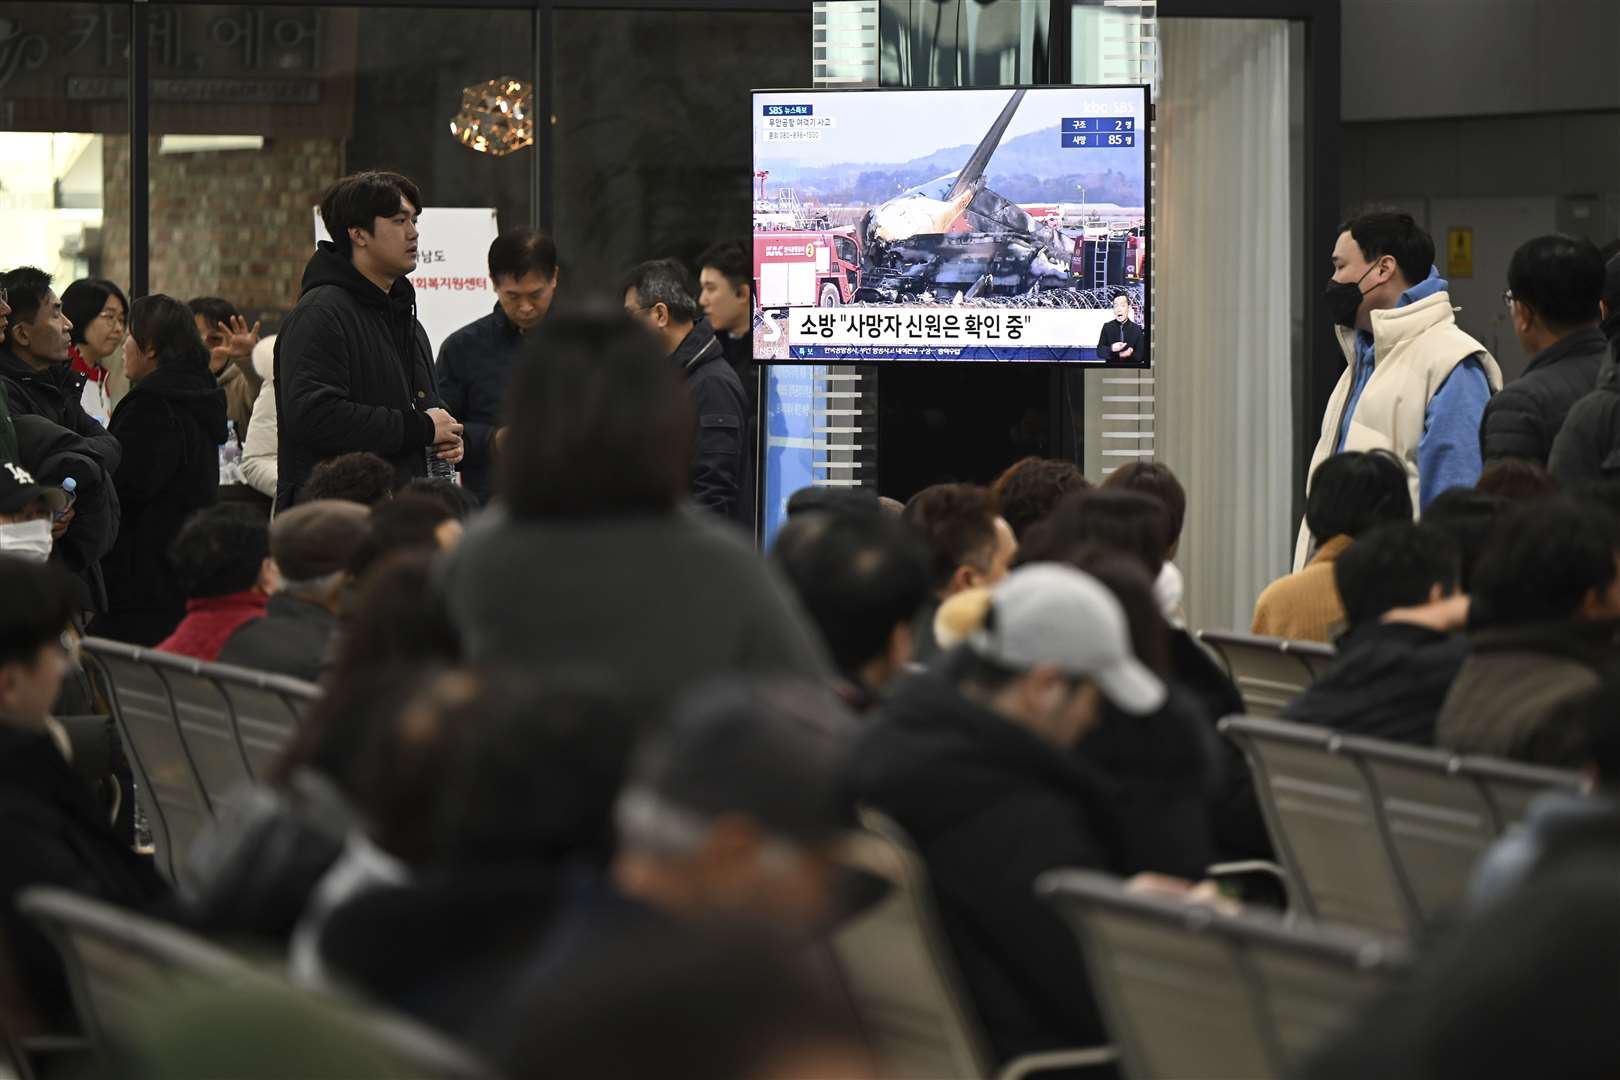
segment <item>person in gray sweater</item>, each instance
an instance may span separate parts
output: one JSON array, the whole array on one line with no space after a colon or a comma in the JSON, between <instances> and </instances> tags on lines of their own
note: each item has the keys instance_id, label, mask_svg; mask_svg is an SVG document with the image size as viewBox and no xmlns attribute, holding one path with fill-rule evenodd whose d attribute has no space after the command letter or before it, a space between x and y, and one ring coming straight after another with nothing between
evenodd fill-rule
<instances>
[{"instance_id":1,"label":"person in gray sweater","mask_svg":"<svg viewBox=\"0 0 1620 1080\"><path fill-rule=\"evenodd\" d=\"M540 330L534 352L546 360L520 364L506 406L512 422L497 461L498 488L505 505L484 515L467 533L441 573L441 587L468 661L477 664L509 662L602 671L640 703L661 707L682 689L721 673L787 674L823 679L832 672L821 643L785 584L735 527L692 508L685 500L695 432L691 395L648 334L622 315L553 316Z\"/></svg>"}]
</instances>

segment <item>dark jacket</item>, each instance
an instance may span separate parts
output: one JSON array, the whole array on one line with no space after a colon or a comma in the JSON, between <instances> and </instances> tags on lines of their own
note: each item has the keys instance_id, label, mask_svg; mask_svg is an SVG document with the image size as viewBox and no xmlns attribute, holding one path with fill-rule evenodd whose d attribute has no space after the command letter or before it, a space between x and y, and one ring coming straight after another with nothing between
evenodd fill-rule
<instances>
[{"instance_id":1,"label":"dark jacket","mask_svg":"<svg viewBox=\"0 0 1620 1080\"><path fill-rule=\"evenodd\" d=\"M1476 863L1467 894L1467 908L1477 911L1510 896L1564 859L1589 855L1594 848L1620 854L1620 800L1603 792L1583 793L1554 789L1533 798L1522 819L1499 838Z\"/></svg>"},{"instance_id":2,"label":"dark jacket","mask_svg":"<svg viewBox=\"0 0 1620 1080\"><path fill-rule=\"evenodd\" d=\"M217 654L217 661L315 682L319 678L336 625L336 616L324 608L284 592L277 592L270 597L263 617L247 622L232 633Z\"/></svg>"},{"instance_id":3,"label":"dark jacket","mask_svg":"<svg viewBox=\"0 0 1620 1080\"><path fill-rule=\"evenodd\" d=\"M662 705L688 686L728 672L824 678L831 670L815 632L778 573L733 529L694 509L671 514L579 521L557 520L515 521L499 510L485 511L450 556L441 578L441 591L470 663L547 663L617 673L627 690L645 702Z\"/></svg>"},{"instance_id":4,"label":"dark jacket","mask_svg":"<svg viewBox=\"0 0 1620 1080\"><path fill-rule=\"evenodd\" d=\"M193 369L173 364L162 366L135 384L114 410L110 428L124 448L124 459L114 475L122 513L116 544L102 561L108 596L108 611L92 628L96 634L145 646L155 645L174 629L185 614L185 595L168 557L168 548L187 517L214 502L218 490L219 446L226 437L225 395L206 368Z\"/></svg>"},{"instance_id":5,"label":"dark jacket","mask_svg":"<svg viewBox=\"0 0 1620 1080\"><path fill-rule=\"evenodd\" d=\"M493 312L455 331L441 344L436 367L437 386L445 408L464 425L465 456L460 464L464 486L487 502L494 488L493 436L500 422L502 400L524 346L525 336L496 303Z\"/></svg>"},{"instance_id":6,"label":"dark jacket","mask_svg":"<svg viewBox=\"0 0 1620 1080\"><path fill-rule=\"evenodd\" d=\"M0 464L8 462L16 463L20 461L17 439L10 411L9 400L4 381L0 379Z\"/></svg>"},{"instance_id":7,"label":"dark jacket","mask_svg":"<svg viewBox=\"0 0 1620 1080\"><path fill-rule=\"evenodd\" d=\"M127 908L143 908L155 902L167 891L148 859L139 856L113 833L104 810L46 732L0 723L0 830L5 854L0 859L0 1009L14 1025L22 1014L14 1003L4 1000L8 979L5 967L13 964L32 1016L48 1030L69 1031L75 1028L66 981L54 948L34 925L15 908L16 896L28 885L52 885Z\"/></svg>"},{"instance_id":8,"label":"dark jacket","mask_svg":"<svg viewBox=\"0 0 1620 1080\"><path fill-rule=\"evenodd\" d=\"M747 396L739 378L725 358L723 350L706 320L700 318L670 358L682 371L698 412L697 444L691 474L692 497L699 506L753 530L753 472L745 443L749 429Z\"/></svg>"},{"instance_id":9,"label":"dark jacket","mask_svg":"<svg viewBox=\"0 0 1620 1080\"><path fill-rule=\"evenodd\" d=\"M391 462L401 483L427 474L427 451L433 440L433 423L424 410L442 405L435 383L430 342L415 315L414 289L405 277L398 278L387 295L367 279L328 241L321 241L305 269L299 301L288 314L274 343L274 382L278 415L278 509L294 506L311 469L321 461L350 452L369 451Z\"/></svg>"},{"instance_id":10,"label":"dark jacket","mask_svg":"<svg viewBox=\"0 0 1620 1080\"><path fill-rule=\"evenodd\" d=\"M1214 730L1214 725L1227 716L1243 715L1246 711L1240 691L1221 667L1184 627L1172 627L1169 638L1171 683L1183 689L1200 711L1213 736L1210 797L1215 855L1220 862L1273 857L1274 853L1247 762L1237 745Z\"/></svg>"},{"instance_id":11,"label":"dark jacket","mask_svg":"<svg viewBox=\"0 0 1620 1080\"><path fill-rule=\"evenodd\" d=\"M79 584L78 604L81 610L100 612L107 610L107 595L101 561L111 550L120 531L121 507L112 475L88 440L38 415L19 416L14 424L21 462L42 485L58 487L70 476L76 483L73 519L65 533L54 543L51 560L74 574Z\"/></svg>"},{"instance_id":12,"label":"dark jacket","mask_svg":"<svg viewBox=\"0 0 1620 1080\"><path fill-rule=\"evenodd\" d=\"M1522 375L1491 398L1481 419L1481 449L1484 462L1506 458L1520 458L1547 465L1555 440L1573 406L1595 388L1599 371L1608 353L1608 343L1597 326L1570 333L1534 356Z\"/></svg>"},{"instance_id":13,"label":"dark jacket","mask_svg":"<svg viewBox=\"0 0 1620 1080\"><path fill-rule=\"evenodd\" d=\"M1580 715L1590 695L1607 679L1620 674L1620 646L1616 645L1617 622L1607 620L1594 622L1566 622L1480 629L1471 633L1471 649L1447 695L1436 723L1436 745L1456 752L1491 756L1556 767L1577 768L1588 763L1588 732Z\"/></svg>"},{"instance_id":14,"label":"dark jacket","mask_svg":"<svg viewBox=\"0 0 1620 1080\"><path fill-rule=\"evenodd\" d=\"M1285 720L1318 724L1347 734L1425 746L1434 746L1436 721L1449 690L1469 653L1469 639L1408 623L1372 622L1352 629L1338 640L1339 657L1314 683L1284 709Z\"/></svg>"},{"instance_id":15,"label":"dark jacket","mask_svg":"<svg viewBox=\"0 0 1620 1080\"><path fill-rule=\"evenodd\" d=\"M82 408L81 397L86 376L73 371L67 362L50 364L43 372L36 371L12 352L9 347L0 347L0 382L5 383L7 407L11 416L34 415L43 417L85 439L87 448L108 469L116 472L120 461L120 447L117 439Z\"/></svg>"},{"instance_id":16,"label":"dark jacket","mask_svg":"<svg viewBox=\"0 0 1620 1080\"><path fill-rule=\"evenodd\" d=\"M1105 361L1114 361L1134 363L1146 362L1145 336L1142 326L1128 319L1123 324L1115 318L1110 318L1104 325L1100 333L1097 349L1099 359ZM1133 352L1129 357L1121 358L1110 348L1114 342L1122 342Z\"/></svg>"},{"instance_id":17,"label":"dark jacket","mask_svg":"<svg viewBox=\"0 0 1620 1080\"><path fill-rule=\"evenodd\" d=\"M924 672L902 680L855 750L852 779L857 799L894 819L915 843L925 862L942 926L998 1063L1028 1052L1107 1043L1076 940L1056 912L1035 897L1034 880L1043 871L1067 866L1118 873L1125 866L1106 782L1082 761L962 696L941 672Z\"/></svg>"},{"instance_id":18,"label":"dark jacket","mask_svg":"<svg viewBox=\"0 0 1620 1080\"><path fill-rule=\"evenodd\" d=\"M1553 444L1549 465L1549 469L1565 490L1569 490L1581 484L1620 477L1620 362L1612 348L1598 374L1595 389L1574 404Z\"/></svg>"}]
</instances>

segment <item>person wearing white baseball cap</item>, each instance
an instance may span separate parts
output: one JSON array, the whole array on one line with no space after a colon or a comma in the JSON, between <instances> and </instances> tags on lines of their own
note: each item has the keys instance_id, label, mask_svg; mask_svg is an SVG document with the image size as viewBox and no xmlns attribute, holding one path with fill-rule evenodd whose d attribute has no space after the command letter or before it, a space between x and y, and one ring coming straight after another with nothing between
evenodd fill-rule
<instances>
[{"instance_id":1,"label":"person wearing white baseball cap","mask_svg":"<svg viewBox=\"0 0 1620 1080\"><path fill-rule=\"evenodd\" d=\"M1040 563L1019 568L992 590L975 626L938 665L899 682L853 754L852 783L858 800L895 820L918 848L927 865L941 921L998 1063L1029 1052L1108 1042L1096 1004L1085 990L1084 965L1073 937L1055 913L1035 898L1033 880L1049 868L1078 867L1117 873L1127 870L1117 788L1071 750L1101 719L1105 701L1133 717L1151 714L1165 704L1165 684L1133 655L1125 614L1113 594L1094 578L1068 566Z\"/></svg>"}]
</instances>

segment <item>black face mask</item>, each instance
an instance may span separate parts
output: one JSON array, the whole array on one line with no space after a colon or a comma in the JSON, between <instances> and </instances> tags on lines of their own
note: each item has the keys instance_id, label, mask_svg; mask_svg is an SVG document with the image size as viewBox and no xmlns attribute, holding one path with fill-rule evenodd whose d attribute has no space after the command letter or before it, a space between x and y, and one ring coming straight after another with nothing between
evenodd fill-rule
<instances>
[{"instance_id":1,"label":"black face mask","mask_svg":"<svg viewBox=\"0 0 1620 1080\"><path fill-rule=\"evenodd\" d=\"M1329 317L1338 325L1354 329L1356 318L1364 294L1360 287L1361 281L1376 268L1376 263L1370 267L1354 282L1330 282L1323 293L1323 300Z\"/></svg>"}]
</instances>

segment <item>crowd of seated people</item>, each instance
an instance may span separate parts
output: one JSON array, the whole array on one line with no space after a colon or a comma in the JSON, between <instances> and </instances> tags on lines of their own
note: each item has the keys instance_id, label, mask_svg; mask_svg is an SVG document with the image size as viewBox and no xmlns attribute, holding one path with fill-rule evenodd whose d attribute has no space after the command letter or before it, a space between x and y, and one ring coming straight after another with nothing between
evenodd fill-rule
<instances>
[{"instance_id":1,"label":"crowd of seated people","mask_svg":"<svg viewBox=\"0 0 1620 1080\"><path fill-rule=\"evenodd\" d=\"M224 416L223 379L244 379L245 342L215 367L188 308L157 296L134 301L123 370L135 381L111 422L114 437L173 414L173 460L122 509L140 548L113 548L99 626L160 651L313 682L320 694L269 775L222 805L168 883L130 827L109 816L56 714L87 609L84 567L22 556L48 538L61 498L18 468L0 484L0 835L15 839L0 862L0 1035L77 1030L61 958L14 904L26 886L52 883L210 939L284 976L291 988L374 1004L441 1032L505 1075L884 1076L884 1068L826 946L872 902L873 886L840 857L866 810L884 814L915 850L968 1008L997 1066L1029 1053L1108 1045L1112 1036L1077 936L1032 887L1044 871L1079 867L1204 897L1213 865L1274 855L1248 762L1216 725L1246 708L1230 673L1189 632L1179 559L1188 495L1168 466L1141 462L1090 480L1070 462L1024 459L990 483L940 482L897 506L862 492L801 492L768 551L689 497L704 434L668 344L631 315L563 304L530 329L503 396L510 423L489 425L490 506L444 478L402 475L397 461L363 450L327 456L269 521L257 507L213 500L213 436ZM1600 879L1619 849L1620 529L1607 488L1560 492L1544 473L1494 464L1476 489L1439 493L1417 521L1404 465L1377 451L1330 455L1312 477L1306 519L1317 555L1257 598L1254 632L1333 644L1336 661L1285 710L1288 718L1360 735L1589 772L1594 791L1546 798L1482 866L1473 905L1352 1033L1324 1046L1311 1075L1465 1075L1411 1064L1462 1043L1439 997L1460 979L1483 1016L1545 976L1556 959L1600 982L1572 938L1612 930L1620 887ZM171 1002L152 1039L121 1046L132 1075L159 1075L211 1016L240 1025L253 1006L229 998ZM1595 1076L1620 1067L1582 1018L1545 1009L1549 1030L1591 1035ZM279 1005L256 1015L255 1032L332 1024ZM1547 956L1489 967L1479 956L1505 940ZM207 447L208 478L187 469L186 439ZM208 318L217 335L252 337L234 317ZM103 466L120 479L155 443ZM1229 898L1267 907L1279 899L1228 885ZM1616 987L1591 987L1591 1006L1620 1004ZM122 319L122 294L84 292ZM102 337L87 335L86 364L101 363Z\"/></svg>"}]
</instances>

